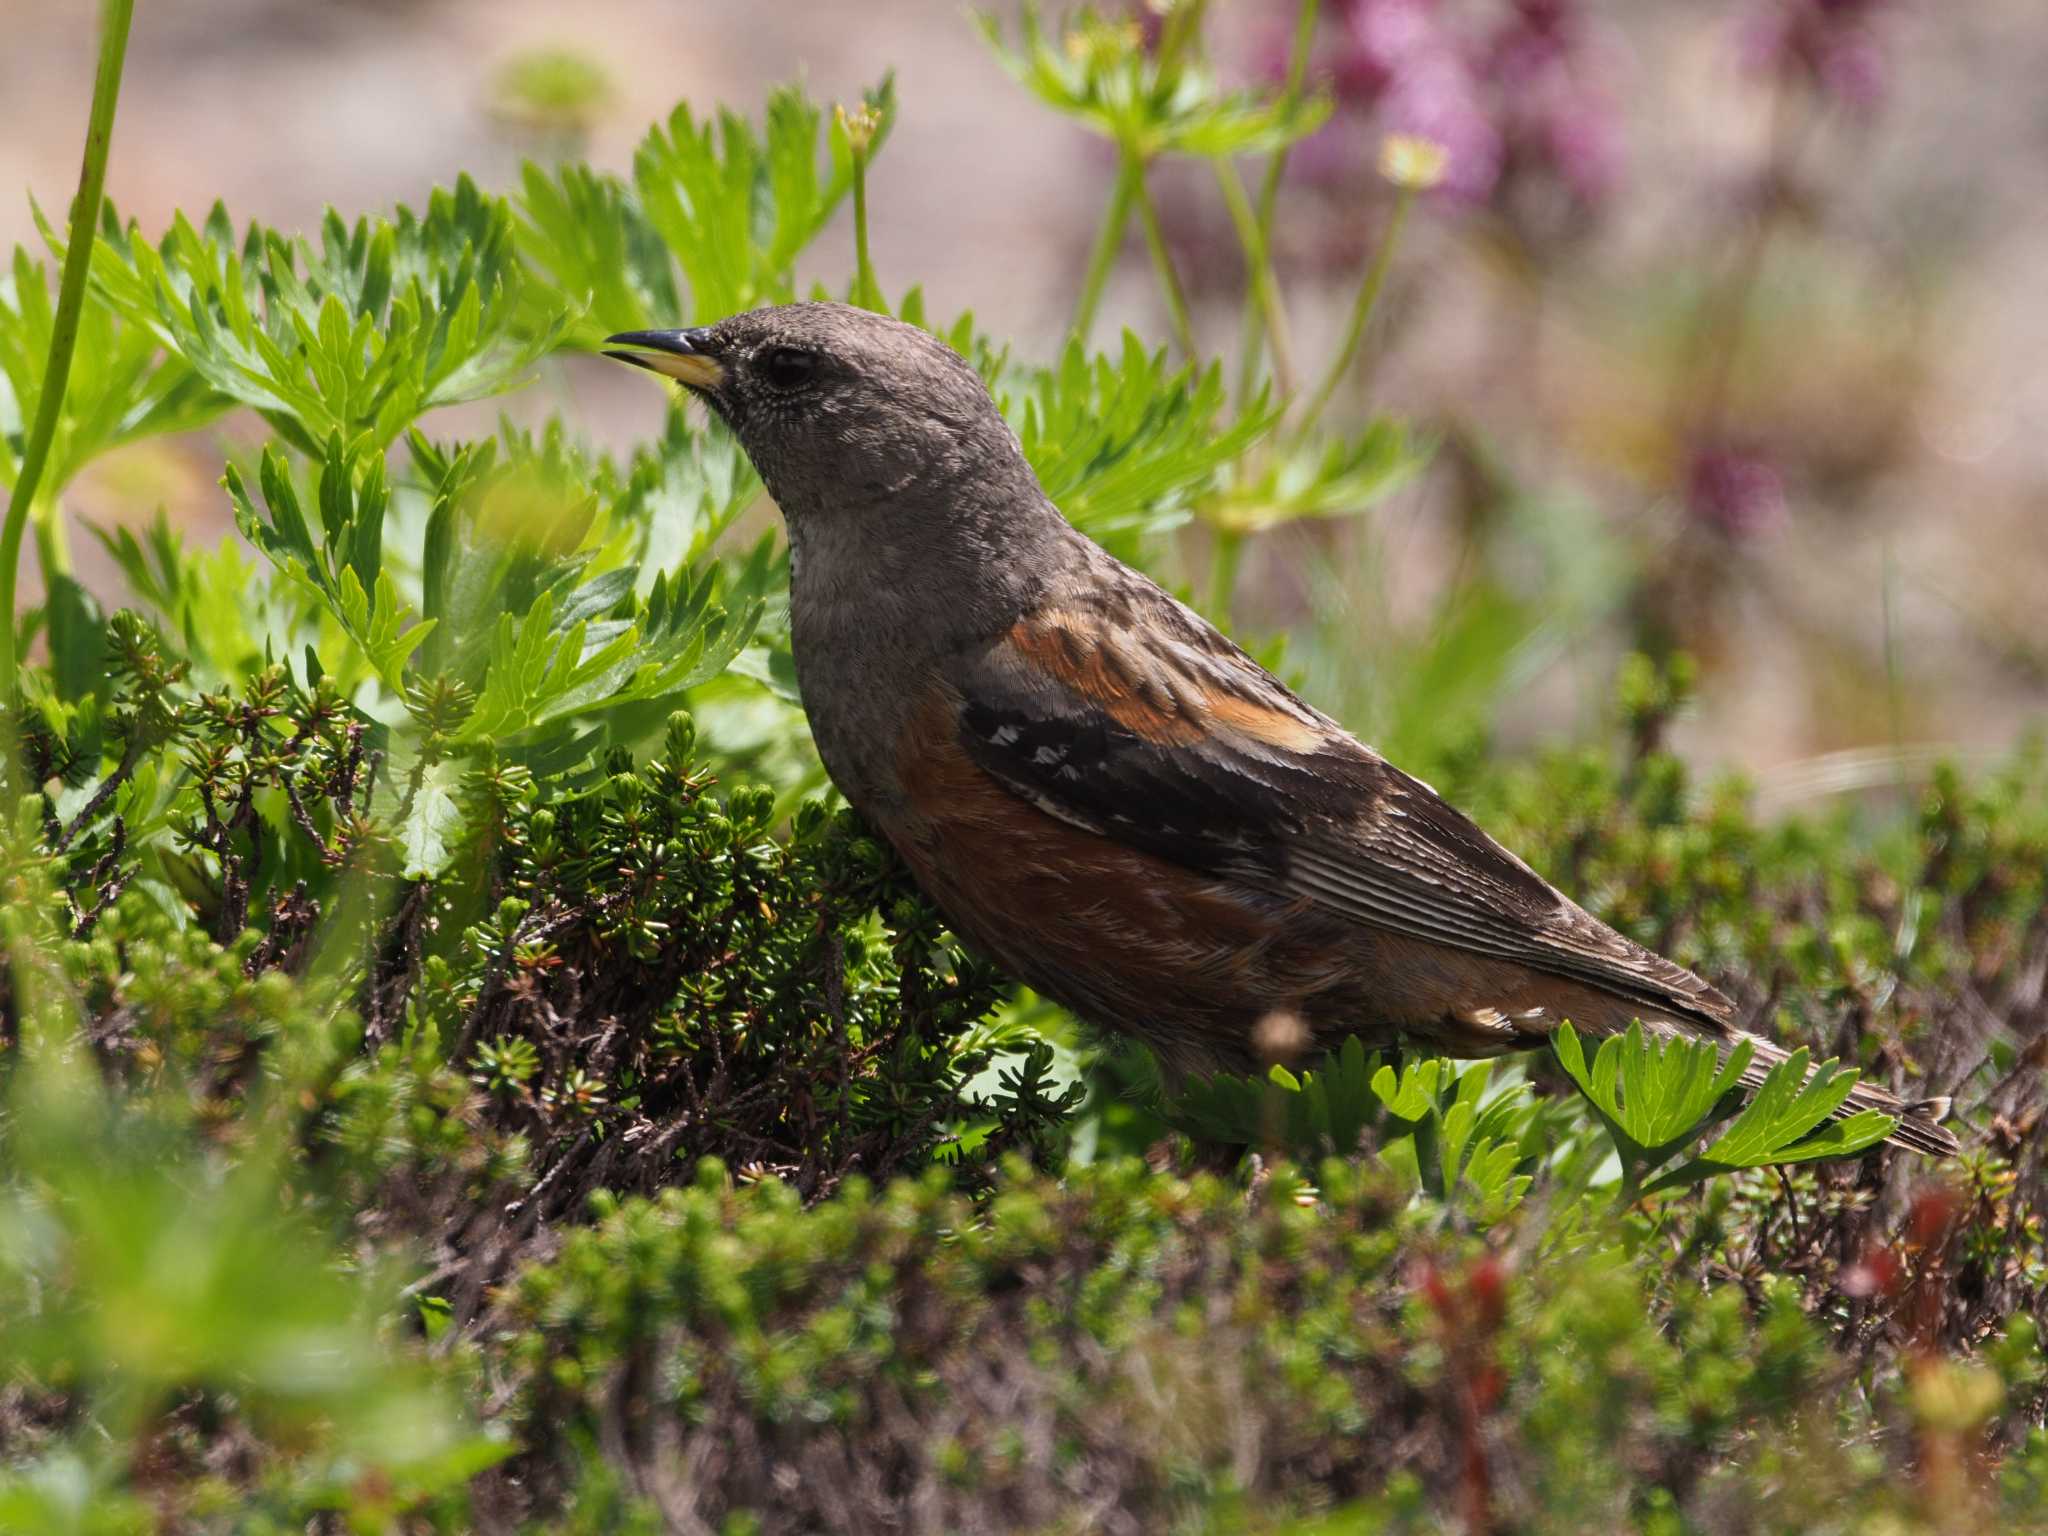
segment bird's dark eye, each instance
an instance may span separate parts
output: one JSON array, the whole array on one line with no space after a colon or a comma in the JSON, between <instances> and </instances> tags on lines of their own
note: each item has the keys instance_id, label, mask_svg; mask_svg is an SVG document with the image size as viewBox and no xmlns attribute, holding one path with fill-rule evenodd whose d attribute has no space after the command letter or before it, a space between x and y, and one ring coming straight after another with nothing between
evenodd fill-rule
<instances>
[{"instance_id":1,"label":"bird's dark eye","mask_svg":"<svg viewBox=\"0 0 2048 1536\"><path fill-rule=\"evenodd\" d=\"M775 346L760 357L758 366L762 376L770 386L780 390L795 389L810 380L817 371L820 359L817 354L804 348L789 346Z\"/></svg>"}]
</instances>

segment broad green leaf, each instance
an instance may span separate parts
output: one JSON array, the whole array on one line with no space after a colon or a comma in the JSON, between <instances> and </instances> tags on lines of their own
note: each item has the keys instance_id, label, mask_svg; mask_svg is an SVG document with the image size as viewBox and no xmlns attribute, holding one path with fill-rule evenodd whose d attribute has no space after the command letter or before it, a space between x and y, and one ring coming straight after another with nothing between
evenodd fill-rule
<instances>
[{"instance_id":1,"label":"broad green leaf","mask_svg":"<svg viewBox=\"0 0 2048 1536\"><path fill-rule=\"evenodd\" d=\"M393 760L393 779L402 788L397 817L397 834L404 865L402 873L408 879L429 879L441 873L461 835L463 822L457 796L462 774L461 763L445 756L429 759Z\"/></svg>"},{"instance_id":2,"label":"broad green leaf","mask_svg":"<svg viewBox=\"0 0 2048 1536\"><path fill-rule=\"evenodd\" d=\"M1739 1042L1724 1061L1713 1043L1670 1036L1653 1036L1637 1021L1624 1036L1609 1036L1600 1043L1589 1071L1579 1036L1567 1020L1553 1038L1553 1049L1562 1065L1631 1153L1654 1161L1701 1132L1711 1111L1738 1083L1753 1050L1748 1041Z\"/></svg>"},{"instance_id":3,"label":"broad green leaf","mask_svg":"<svg viewBox=\"0 0 2048 1536\"><path fill-rule=\"evenodd\" d=\"M1741 1113L1701 1155L1701 1160L1732 1167L1756 1166L1780 1160L1780 1155L1829 1118L1845 1102L1861 1073L1828 1060L1808 1073L1808 1054L1803 1047L1770 1070Z\"/></svg>"}]
</instances>

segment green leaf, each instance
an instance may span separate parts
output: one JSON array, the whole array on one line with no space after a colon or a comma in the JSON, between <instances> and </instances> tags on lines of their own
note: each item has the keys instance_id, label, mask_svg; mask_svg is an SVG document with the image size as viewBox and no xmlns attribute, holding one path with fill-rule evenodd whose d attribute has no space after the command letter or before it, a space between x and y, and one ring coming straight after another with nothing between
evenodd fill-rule
<instances>
[{"instance_id":1,"label":"green leaf","mask_svg":"<svg viewBox=\"0 0 2048 1536\"><path fill-rule=\"evenodd\" d=\"M401 691L406 663L415 649L433 633L435 621L417 621L382 561L382 537L389 501L381 458L363 444L345 448L339 435L331 435L307 496L302 494L283 455L267 447L259 464L261 506L249 493L241 471L231 463L223 478L241 531L285 576L314 590L370 671L395 692ZM309 499L319 513L318 536L304 509Z\"/></svg>"},{"instance_id":2,"label":"green leaf","mask_svg":"<svg viewBox=\"0 0 2048 1536\"><path fill-rule=\"evenodd\" d=\"M1088 356L1077 343L1069 343L1056 367L1024 375L1019 389L998 388L998 395L1047 494L1077 526L1121 554L1134 555L1139 541L1186 521L1195 502L1218 486L1226 469L1271 427L1276 415L1264 400L1230 419L1220 369L1168 368L1165 351L1150 352L1127 330L1119 354Z\"/></svg>"},{"instance_id":3,"label":"green leaf","mask_svg":"<svg viewBox=\"0 0 2048 1536\"><path fill-rule=\"evenodd\" d=\"M107 665L106 623L103 613L89 593L70 575L60 572L51 577L45 604L45 621L51 676L58 698L70 703L93 697L104 698L111 688Z\"/></svg>"},{"instance_id":4,"label":"green leaf","mask_svg":"<svg viewBox=\"0 0 2048 1536\"><path fill-rule=\"evenodd\" d=\"M1434 1201L1459 1203L1483 1220L1496 1220L1518 1203L1532 1181L1518 1136L1529 1115L1525 1083L1492 1093L1492 1064L1480 1062L1462 1071L1444 1058L1427 1057L1386 1064L1352 1037L1339 1051L1298 1073L1276 1063L1260 1079L1224 1073L1190 1084L1160 1110L1171 1126L1209 1140L1274 1148L1299 1160L1353 1153L1371 1130L1381 1133L1380 1161Z\"/></svg>"},{"instance_id":5,"label":"green leaf","mask_svg":"<svg viewBox=\"0 0 2048 1536\"><path fill-rule=\"evenodd\" d=\"M1624 1163L1623 1192L1651 1193L1685 1186L1731 1170L1855 1154L1884 1139L1896 1125L1892 1118L1869 1110L1831 1123L1860 1075L1831 1060L1808 1072L1808 1053L1802 1048L1770 1069L1720 1136L1693 1158L1659 1175L1655 1171L1709 1130L1723 1101L1737 1090L1754 1052L1753 1042L1741 1039L1723 1061L1713 1043L1674 1036L1655 1038L1637 1022L1624 1037L1608 1037L1588 1065L1579 1037L1567 1022L1552 1039L1555 1055L1609 1130Z\"/></svg>"},{"instance_id":6,"label":"green leaf","mask_svg":"<svg viewBox=\"0 0 2048 1536\"><path fill-rule=\"evenodd\" d=\"M851 188L852 160L841 138L820 144L823 113L794 86L771 93L761 130L728 110L700 120L685 103L677 106L666 125L654 128L635 153L632 178L637 208L619 192L588 183L541 183L527 210L527 245L564 281L605 295L623 313L629 300L665 298L669 308L655 319L672 324L685 317L668 284L650 270L644 244L635 240L635 222L644 218L681 271L687 292L687 316L696 324L795 296L794 261L823 228ZM628 265L637 275L638 293L604 282L591 266L620 252L639 252ZM894 114L893 84L887 79L866 98L882 114L877 146ZM561 226L570 207L580 217L607 222L609 227L571 232Z\"/></svg>"},{"instance_id":7,"label":"green leaf","mask_svg":"<svg viewBox=\"0 0 2048 1536\"><path fill-rule=\"evenodd\" d=\"M517 238L520 252L577 310L565 338L570 345L594 346L607 334L675 323L684 313L675 264L660 235L647 220L631 189L621 179L579 164L566 164L549 173L529 161L522 169Z\"/></svg>"},{"instance_id":8,"label":"green leaf","mask_svg":"<svg viewBox=\"0 0 2048 1536\"><path fill-rule=\"evenodd\" d=\"M1864 1110L1843 1118L1828 1120L1799 1141L1777 1147L1771 1155L1771 1162L1781 1164L1857 1155L1881 1143L1897 1129L1898 1118L1875 1110Z\"/></svg>"},{"instance_id":9,"label":"green leaf","mask_svg":"<svg viewBox=\"0 0 2048 1536\"><path fill-rule=\"evenodd\" d=\"M1610 1036L1601 1042L1589 1070L1578 1034L1567 1020L1552 1039L1557 1058L1630 1156L1652 1166L1703 1131L1712 1111L1738 1084L1754 1048L1746 1040L1739 1042L1724 1061L1713 1043L1674 1036L1652 1037L1637 1020L1623 1036Z\"/></svg>"},{"instance_id":10,"label":"green leaf","mask_svg":"<svg viewBox=\"0 0 2048 1536\"><path fill-rule=\"evenodd\" d=\"M53 502L83 467L102 454L153 435L197 430L226 410L231 401L209 387L182 358L163 352L154 330L105 304L89 300L83 309L63 403L38 497ZM13 486L16 445L37 410L54 321L53 274L17 246L6 271L0 274L0 489ZM63 245L36 209L35 217L60 257Z\"/></svg>"},{"instance_id":11,"label":"green leaf","mask_svg":"<svg viewBox=\"0 0 2048 1536\"><path fill-rule=\"evenodd\" d=\"M1018 44L1009 46L1001 21L992 12L978 15L986 40L1003 68L1051 108L1116 141L1142 162L1169 153L1211 158L1271 152L1309 135L1327 119L1333 104L1326 94L1228 92L1189 48L1148 48L1138 22L1082 10L1062 24L1057 38L1047 36L1035 5L1026 4L1020 14Z\"/></svg>"},{"instance_id":12,"label":"green leaf","mask_svg":"<svg viewBox=\"0 0 2048 1536\"><path fill-rule=\"evenodd\" d=\"M373 601L365 604L363 591L352 567L341 572L337 613L376 674L395 692L402 687L405 662L433 630L433 621L409 622L411 610L400 603L389 573L378 575Z\"/></svg>"},{"instance_id":13,"label":"green leaf","mask_svg":"<svg viewBox=\"0 0 2048 1536\"><path fill-rule=\"evenodd\" d=\"M155 246L129 228L97 239L92 276L104 309L148 336L221 398L254 407L295 447L314 456L337 433L352 450L361 437L381 448L396 440L427 409L501 393L521 382L535 361L557 343L566 319L562 304L535 291L516 255L511 212L502 199L487 197L467 178L431 195L423 216L401 206L391 220L344 222L330 211L317 244L251 226L237 250L226 214L217 207L203 234L181 215Z\"/></svg>"},{"instance_id":14,"label":"green leaf","mask_svg":"<svg viewBox=\"0 0 2048 1536\"><path fill-rule=\"evenodd\" d=\"M462 765L454 759L436 756L407 763L402 757L393 763L394 777L406 786L397 821L397 834L403 861L403 876L408 879L426 879L439 875L447 865L451 852L460 839L463 821L457 795L462 776Z\"/></svg>"},{"instance_id":15,"label":"green leaf","mask_svg":"<svg viewBox=\"0 0 2048 1536\"><path fill-rule=\"evenodd\" d=\"M1440 1077L1447 1067L1442 1058L1428 1057L1380 1067L1371 1079L1371 1088L1390 1114L1404 1122L1418 1123L1425 1119L1435 1104Z\"/></svg>"},{"instance_id":16,"label":"green leaf","mask_svg":"<svg viewBox=\"0 0 2048 1536\"><path fill-rule=\"evenodd\" d=\"M1203 520L1220 529L1241 534L1257 533L1298 521L1357 515L1409 483L1429 463L1433 445L1415 440L1401 423L1378 417L1354 437L1290 442L1259 462L1253 478L1234 479L1203 507Z\"/></svg>"},{"instance_id":17,"label":"green leaf","mask_svg":"<svg viewBox=\"0 0 2048 1536\"><path fill-rule=\"evenodd\" d=\"M1830 1149L1840 1143L1839 1133L1808 1142L1808 1137L1844 1103L1861 1074L1856 1068L1842 1068L1833 1058L1808 1072L1808 1054L1803 1047L1771 1069L1742 1111L1720 1136L1701 1153L1700 1161L1724 1167L1746 1167L1834 1154ZM1874 1121L1884 1123L1876 1141L1896 1126L1891 1117L1875 1114ZM1803 1144L1817 1148L1796 1159L1786 1155Z\"/></svg>"}]
</instances>

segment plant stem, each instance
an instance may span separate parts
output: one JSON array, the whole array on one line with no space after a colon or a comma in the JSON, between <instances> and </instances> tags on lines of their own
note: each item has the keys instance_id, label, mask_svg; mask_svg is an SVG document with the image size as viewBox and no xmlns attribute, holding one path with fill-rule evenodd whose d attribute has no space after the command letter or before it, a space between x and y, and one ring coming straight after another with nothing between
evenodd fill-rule
<instances>
[{"instance_id":1,"label":"plant stem","mask_svg":"<svg viewBox=\"0 0 2048 1536\"><path fill-rule=\"evenodd\" d=\"M853 156L853 181L852 190L856 259L855 303L860 307L879 311L883 307L879 287L875 276L870 253L866 193L867 155L865 149L856 149Z\"/></svg>"},{"instance_id":2,"label":"plant stem","mask_svg":"<svg viewBox=\"0 0 2048 1536\"><path fill-rule=\"evenodd\" d=\"M1271 261L1267 241L1249 201L1235 162L1222 158L1215 163L1216 178L1245 253L1253 296L1271 347L1275 385L1283 401L1293 393L1294 385L1291 336ZM1250 379L1245 378L1240 396L1249 395Z\"/></svg>"},{"instance_id":3,"label":"plant stem","mask_svg":"<svg viewBox=\"0 0 2048 1536\"><path fill-rule=\"evenodd\" d=\"M1168 9L1154 64L1162 84L1177 71L1182 56L1192 44L1200 43L1207 0L1184 0Z\"/></svg>"},{"instance_id":4,"label":"plant stem","mask_svg":"<svg viewBox=\"0 0 2048 1536\"><path fill-rule=\"evenodd\" d=\"M44 573L46 582L54 575L70 573L68 540L57 500L51 495L39 499L29 514L34 530L38 564Z\"/></svg>"},{"instance_id":5,"label":"plant stem","mask_svg":"<svg viewBox=\"0 0 2048 1536\"><path fill-rule=\"evenodd\" d=\"M1197 351L1190 313L1185 294L1171 259L1157 211L1140 163L1135 182L1135 199L1143 230L1168 308L1177 343L1186 359L1192 363L1197 359Z\"/></svg>"},{"instance_id":6,"label":"plant stem","mask_svg":"<svg viewBox=\"0 0 2048 1536\"><path fill-rule=\"evenodd\" d=\"M1123 241L1141 171L1132 157L1122 157L1100 228L1093 247L1072 327L1073 338L1083 345L1087 344L1096 314L1109 274Z\"/></svg>"},{"instance_id":7,"label":"plant stem","mask_svg":"<svg viewBox=\"0 0 2048 1536\"><path fill-rule=\"evenodd\" d=\"M1378 249L1356 297L1340 347L1311 402L1298 429L1304 436L1315 425L1358 353L1364 333L1380 293L1410 207L1416 195L1414 187L1399 187L1394 207Z\"/></svg>"},{"instance_id":8,"label":"plant stem","mask_svg":"<svg viewBox=\"0 0 2048 1536\"><path fill-rule=\"evenodd\" d=\"M1714 299L1709 322L1698 328L1695 355L1703 359L1685 376L1694 396L1688 410L1696 433L1707 436L1722 430L1735 368L1745 337L1767 250L1788 207L1787 188L1792 185L1808 127L1790 85L1781 75L1775 83L1764 166L1760 178L1762 201L1747 228L1727 279Z\"/></svg>"},{"instance_id":9,"label":"plant stem","mask_svg":"<svg viewBox=\"0 0 2048 1536\"><path fill-rule=\"evenodd\" d=\"M35 417L0 531L0 680L8 699L18 690L16 590L22 539L62 409L100 214L113 125L134 0L103 0L100 50L78 191L70 212L68 238L50 344Z\"/></svg>"},{"instance_id":10,"label":"plant stem","mask_svg":"<svg viewBox=\"0 0 2048 1536\"><path fill-rule=\"evenodd\" d=\"M1302 0L1290 53L1285 89L1288 96L1298 95L1305 81L1319 12L1319 0ZM1289 146L1281 145L1269 157L1257 207L1256 217L1261 247L1270 255L1277 200L1289 153ZM1247 306L1240 347L1239 400L1248 399L1255 383L1265 321L1260 307Z\"/></svg>"},{"instance_id":11,"label":"plant stem","mask_svg":"<svg viewBox=\"0 0 2048 1536\"><path fill-rule=\"evenodd\" d=\"M1230 626L1238 576L1241 565L1245 536L1243 532L1235 528L1221 527L1216 530L1211 557L1209 611L1214 621L1227 630Z\"/></svg>"}]
</instances>

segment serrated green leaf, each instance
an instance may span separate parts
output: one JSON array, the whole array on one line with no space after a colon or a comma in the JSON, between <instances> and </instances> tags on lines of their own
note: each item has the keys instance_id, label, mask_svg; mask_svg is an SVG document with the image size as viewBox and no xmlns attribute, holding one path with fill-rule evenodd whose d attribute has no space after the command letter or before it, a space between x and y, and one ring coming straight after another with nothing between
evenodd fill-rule
<instances>
[{"instance_id":1,"label":"serrated green leaf","mask_svg":"<svg viewBox=\"0 0 2048 1536\"><path fill-rule=\"evenodd\" d=\"M1134 554L1136 541L1187 521L1194 503L1217 487L1224 471L1270 428L1276 415L1263 400L1241 414L1229 415L1220 369L1169 368L1164 351L1150 352L1128 331L1117 354L1090 355L1071 342L1055 367L1025 375L1012 387L998 379L997 393L1047 494L1076 525L1117 552Z\"/></svg>"},{"instance_id":2,"label":"serrated green leaf","mask_svg":"<svg viewBox=\"0 0 2048 1536\"><path fill-rule=\"evenodd\" d=\"M1413 438L1402 423L1378 417L1356 436L1286 443L1261 460L1253 477L1233 480L1202 507L1203 520L1217 528L1241 534L1257 533L1298 521L1350 516L1367 510L1412 481L1433 456L1433 444Z\"/></svg>"},{"instance_id":3,"label":"serrated green leaf","mask_svg":"<svg viewBox=\"0 0 2048 1536\"><path fill-rule=\"evenodd\" d=\"M130 228L119 238L99 237L92 257L95 289L109 312L149 331L155 342L221 396L256 408L296 447L312 454L337 431L350 443L367 434L380 448L397 439L423 409L510 389L560 335L565 306L534 292L515 256L510 209L463 177L452 191L435 191L423 216L401 207L392 220L324 221L319 246L251 227L238 253L218 207L203 236L181 214L154 247Z\"/></svg>"},{"instance_id":4,"label":"serrated green leaf","mask_svg":"<svg viewBox=\"0 0 2048 1536\"><path fill-rule=\"evenodd\" d=\"M1116 141L1141 163L1165 153L1214 158L1276 150L1312 133L1329 115L1333 102L1324 94L1229 92L1191 50L1149 49L1137 24L1083 10L1068 21L1057 39L1047 35L1034 5L1026 4L1019 15L1019 40L1013 48L1006 40L1003 23L990 12L977 15L986 39L1004 69L1053 109Z\"/></svg>"},{"instance_id":5,"label":"serrated green leaf","mask_svg":"<svg viewBox=\"0 0 2048 1536\"><path fill-rule=\"evenodd\" d=\"M454 759L442 758L409 767L402 761L394 763L394 771L407 786L408 799L402 803L397 830L406 879L426 879L439 875L445 868L462 832L463 820L457 796L462 776L462 765Z\"/></svg>"},{"instance_id":6,"label":"serrated green leaf","mask_svg":"<svg viewBox=\"0 0 2048 1536\"><path fill-rule=\"evenodd\" d=\"M1842 1068L1832 1059L1807 1072L1808 1053L1802 1048L1770 1070L1745 1107L1721 1135L1702 1152L1700 1160L1730 1167L1760 1166L1779 1160L1781 1152L1796 1144L1844 1103L1861 1074L1855 1069Z\"/></svg>"}]
</instances>

